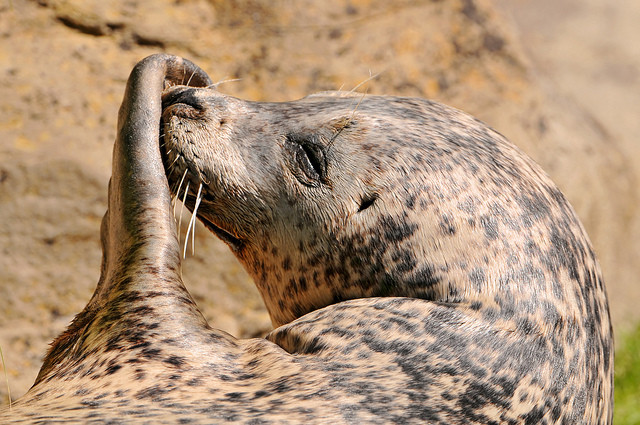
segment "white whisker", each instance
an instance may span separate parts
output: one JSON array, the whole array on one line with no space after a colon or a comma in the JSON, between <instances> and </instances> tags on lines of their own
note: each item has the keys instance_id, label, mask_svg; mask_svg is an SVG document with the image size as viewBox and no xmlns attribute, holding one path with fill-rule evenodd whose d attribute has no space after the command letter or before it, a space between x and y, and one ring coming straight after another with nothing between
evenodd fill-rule
<instances>
[{"instance_id":1,"label":"white whisker","mask_svg":"<svg viewBox=\"0 0 640 425\"><path fill-rule=\"evenodd\" d=\"M184 195L182 201L178 222L178 235L182 234L181 233L181 222L182 214L186 200L187 195L189 188L189 181L187 181L187 183Z\"/></svg>"},{"instance_id":2,"label":"white whisker","mask_svg":"<svg viewBox=\"0 0 640 425\"><path fill-rule=\"evenodd\" d=\"M367 90L365 90L365 91L360 98L351 115L342 126L333 136L329 141L327 144L327 148L331 148L337 138L344 129L345 128L354 120L355 114L359 107L361 103L364 99L367 94Z\"/></svg>"},{"instance_id":3,"label":"white whisker","mask_svg":"<svg viewBox=\"0 0 640 425\"><path fill-rule=\"evenodd\" d=\"M187 169L186 168L181 179L178 186L174 200L179 199L180 190L181 188L187 173ZM175 219L176 217L176 203L174 202L173 209L173 213Z\"/></svg>"},{"instance_id":4,"label":"white whisker","mask_svg":"<svg viewBox=\"0 0 640 425\"><path fill-rule=\"evenodd\" d=\"M201 202L202 198L201 194L202 188L202 184L201 182L199 189L194 209L193 216L197 218L197 211ZM195 255L195 234L196 222L194 218L194 222L192 228L192 255Z\"/></svg>"},{"instance_id":5,"label":"white whisker","mask_svg":"<svg viewBox=\"0 0 640 425\"><path fill-rule=\"evenodd\" d=\"M171 171L171 170L177 161L180 157L180 155L177 155L176 157L171 164L167 167L167 171Z\"/></svg>"},{"instance_id":6,"label":"white whisker","mask_svg":"<svg viewBox=\"0 0 640 425\"><path fill-rule=\"evenodd\" d=\"M197 210L199 206L201 199L202 184L200 184L195 203L191 218L187 229L184 247L183 252L183 258L186 258L186 252L188 244L189 234L191 230L192 233L192 254L194 254L195 248L195 241L194 243L195 235L195 222L197 215Z\"/></svg>"},{"instance_id":7,"label":"white whisker","mask_svg":"<svg viewBox=\"0 0 640 425\"><path fill-rule=\"evenodd\" d=\"M355 92L358 88L372 80L378 77L381 73L377 73L373 75L371 74L371 70L369 78L366 79L354 87L349 93L351 93Z\"/></svg>"},{"instance_id":8,"label":"white whisker","mask_svg":"<svg viewBox=\"0 0 640 425\"><path fill-rule=\"evenodd\" d=\"M212 84L206 87L208 89L213 88L217 89L219 85L229 82L237 82L243 80L239 78L234 78L236 79L224 79L215 83Z\"/></svg>"},{"instance_id":9,"label":"white whisker","mask_svg":"<svg viewBox=\"0 0 640 425\"><path fill-rule=\"evenodd\" d=\"M194 71L189 78L186 85L188 87L192 79L195 75L195 71Z\"/></svg>"},{"instance_id":10,"label":"white whisker","mask_svg":"<svg viewBox=\"0 0 640 425\"><path fill-rule=\"evenodd\" d=\"M191 228L190 228L192 220L195 215L195 214L192 213L191 219L190 219L188 227L186 233L183 249L183 259L186 259L186 254L188 243L189 237L191 230Z\"/></svg>"}]
</instances>

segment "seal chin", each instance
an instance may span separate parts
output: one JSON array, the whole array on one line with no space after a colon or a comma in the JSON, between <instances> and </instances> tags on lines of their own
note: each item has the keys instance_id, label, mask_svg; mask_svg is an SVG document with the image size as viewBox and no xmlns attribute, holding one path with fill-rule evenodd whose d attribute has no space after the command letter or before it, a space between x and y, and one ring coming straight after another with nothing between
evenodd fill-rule
<instances>
[{"instance_id":1,"label":"seal chin","mask_svg":"<svg viewBox=\"0 0 640 425\"><path fill-rule=\"evenodd\" d=\"M229 246L236 253L241 252L245 245L243 240L239 238L215 224L203 215L199 214L197 216L205 226L208 229Z\"/></svg>"},{"instance_id":2,"label":"seal chin","mask_svg":"<svg viewBox=\"0 0 640 425\"><path fill-rule=\"evenodd\" d=\"M194 173L185 165L187 169L172 169L169 165L173 160L167 157L166 153L163 149L163 160L165 167L165 171L169 185L172 197L178 200L183 201L185 206L193 213L195 209L196 216L206 227L228 245L235 253L239 253L245 247L245 242L234 234L233 232L216 223L215 220L210 219L207 215L202 213L202 208L196 209L197 195L189 189L184 199L177 191L180 189L180 183L177 179L177 176L183 176L188 180L192 180L192 184L196 186L196 181L200 182L206 193L206 186L201 179L194 178ZM203 194L201 198L205 204L210 204L208 209L211 209L212 199L210 195ZM163 142L161 137L161 146Z\"/></svg>"}]
</instances>

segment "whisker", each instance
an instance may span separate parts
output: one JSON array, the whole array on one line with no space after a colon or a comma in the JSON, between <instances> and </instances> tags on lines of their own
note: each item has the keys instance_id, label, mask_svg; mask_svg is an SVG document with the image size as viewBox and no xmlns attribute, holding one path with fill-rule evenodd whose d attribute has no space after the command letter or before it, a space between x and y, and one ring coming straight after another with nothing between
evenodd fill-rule
<instances>
[{"instance_id":1,"label":"whisker","mask_svg":"<svg viewBox=\"0 0 640 425\"><path fill-rule=\"evenodd\" d=\"M173 168L177 161L180 157L181 156L177 155L173 162L167 167L168 172L169 170L170 172L172 168Z\"/></svg>"},{"instance_id":2,"label":"whisker","mask_svg":"<svg viewBox=\"0 0 640 425\"><path fill-rule=\"evenodd\" d=\"M195 229L192 229L192 226L195 227L195 220L197 216L197 210L199 206L201 200L201 196L202 184L200 184L191 218L187 229L184 247L183 252L183 258L186 258L186 252L188 244L190 230L193 234L192 241L192 254L194 254L194 247Z\"/></svg>"},{"instance_id":3,"label":"whisker","mask_svg":"<svg viewBox=\"0 0 640 425\"><path fill-rule=\"evenodd\" d=\"M184 195L182 201L178 222L178 235L182 234L181 233L181 220L183 211L186 201L187 194L189 189L189 181L187 181L187 183Z\"/></svg>"},{"instance_id":4,"label":"whisker","mask_svg":"<svg viewBox=\"0 0 640 425\"><path fill-rule=\"evenodd\" d=\"M206 87L208 89L213 88L217 89L219 85L229 82L236 82L241 81L243 80L239 78L236 78L232 79L224 79L215 83L212 84Z\"/></svg>"},{"instance_id":5,"label":"whisker","mask_svg":"<svg viewBox=\"0 0 640 425\"><path fill-rule=\"evenodd\" d=\"M327 149L331 148L337 138L341 133L353 120L355 116L355 114L359 107L361 103L367 95L367 91L365 91L360 98L348 120L345 123L333 136L329 141L327 144Z\"/></svg>"},{"instance_id":6,"label":"whisker","mask_svg":"<svg viewBox=\"0 0 640 425\"><path fill-rule=\"evenodd\" d=\"M195 75L195 71L193 71L187 82L186 86L188 87L192 79Z\"/></svg>"},{"instance_id":7,"label":"whisker","mask_svg":"<svg viewBox=\"0 0 640 425\"><path fill-rule=\"evenodd\" d=\"M197 218L197 211L201 202L202 198L201 194L202 188L202 183L200 183L198 194L196 199L196 203L194 207L193 217ZM195 255L195 233L196 223L195 218L193 223L192 230L192 255Z\"/></svg>"},{"instance_id":8,"label":"whisker","mask_svg":"<svg viewBox=\"0 0 640 425\"><path fill-rule=\"evenodd\" d=\"M355 92L358 88L372 80L378 77L381 73L382 72L380 72L373 75L370 74L369 78L366 79L354 87L349 93L351 93Z\"/></svg>"},{"instance_id":9,"label":"whisker","mask_svg":"<svg viewBox=\"0 0 640 425\"><path fill-rule=\"evenodd\" d=\"M182 177L180 181L177 189L175 193L176 193L174 200L177 199L179 199L180 190L181 188L187 173L187 169L185 169L185 170ZM174 201L173 210L174 220L176 217L176 204Z\"/></svg>"},{"instance_id":10,"label":"whisker","mask_svg":"<svg viewBox=\"0 0 640 425\"><path fill-rule=\"evenodd\" d=\"M190 233L191 229L190 227L191 225L191 218L187 229L184 243L183 248L183 259L187 258L186 257L186 254L188 243ZM194 215L192 212L192 219Z\"/></svg>"},{"instance_id":11,"label":"whisker","mask_svg":"<svg viewBox=\"0 0 640 425\"><path fill-rule=\"evenodd\" d=\"M211 184L210 183L210 181L206 179L200 171L198 172L200 180L206 184L207 185Z\"/></svg>"}]
</instances>

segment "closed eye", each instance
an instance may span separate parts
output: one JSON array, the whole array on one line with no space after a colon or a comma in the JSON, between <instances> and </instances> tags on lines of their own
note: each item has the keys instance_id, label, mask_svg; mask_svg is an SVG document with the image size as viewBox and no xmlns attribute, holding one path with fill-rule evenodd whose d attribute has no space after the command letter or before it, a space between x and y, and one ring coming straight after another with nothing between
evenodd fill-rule
<instances>
[{"instance_id":1,"label":"closed eye","mask_svg":"<svg viewBox=\"0 0 640 425\"><path fill-rule=\"evenodd\" d=\"M299 156L299 163L306 174L311 178L322 180L326 179L326 160L323 152L319 146L308 143L304 143L300 145L305 156Z\"/></svg>"},{"instance_id":2,"label":"closed eye","mask_svg":"<svg viewBox=\"0 0 640 425\"><path fill-rule=\"evenodd\" d=\"M327 159L324 151L324 147L311 139L303 138L295 136L288 136L285 143L285 147L291 157L290 166L292 172L300 182L308 186L317 187L321 183L327 183Z\"/></svg>"}]
</instances>

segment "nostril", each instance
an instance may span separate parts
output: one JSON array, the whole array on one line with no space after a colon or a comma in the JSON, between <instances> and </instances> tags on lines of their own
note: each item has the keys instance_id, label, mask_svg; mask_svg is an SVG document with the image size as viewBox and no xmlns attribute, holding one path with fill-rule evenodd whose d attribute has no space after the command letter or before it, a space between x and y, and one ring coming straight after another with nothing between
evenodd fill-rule
<instances>
[{"instance_id":1,"label":"nostril","mask_svg":"<svg viewBox=\"0 0 640 425\"><path fill-rule=\"evenodd\" d=\"M186 105L199 110L203 110L203 103L196 94L197 89L183 86L178 86L165 91L162 96L162 108L163 110L170 106L180 104Z\"/></svg>"}]
</instances>

